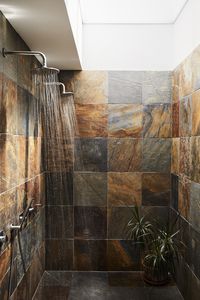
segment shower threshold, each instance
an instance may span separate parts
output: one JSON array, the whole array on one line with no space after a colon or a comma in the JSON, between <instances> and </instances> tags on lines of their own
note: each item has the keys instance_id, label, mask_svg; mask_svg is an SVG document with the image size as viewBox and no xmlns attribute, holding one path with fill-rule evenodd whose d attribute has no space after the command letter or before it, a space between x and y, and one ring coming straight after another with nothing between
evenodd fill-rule
<instances>
[{"instance_id":1,"label":"shower threshold","mask_svg":"<svg viewBox=\"0 0 200 300\"><path fill-rule=\"evenodd\" d=\"M154 287L147 285L143 282L141 272L97 272L89 271L91 272L82 271L84 272L49 271L45 271L32 300L107 300L183 300L183 299L176 285L171 281L167 286L158 287Z\"/></svg>"}]
</instances>

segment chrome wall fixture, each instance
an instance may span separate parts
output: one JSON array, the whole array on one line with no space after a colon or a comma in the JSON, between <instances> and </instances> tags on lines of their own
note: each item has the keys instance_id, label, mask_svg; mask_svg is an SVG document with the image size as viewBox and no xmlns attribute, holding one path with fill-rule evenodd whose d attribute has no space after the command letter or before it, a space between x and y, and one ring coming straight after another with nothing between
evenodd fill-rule
<instances>
[{"instance_id":1,"label":"chrome wall fixture","mask_svg":"<svg viewBox=\"0 0 200 300\"><path fill-rule=\"evenodd\" d=\"M61 82L56 83L62 87L61 91L61 95L66 95L67 96L74 95L74 93L72 92L67 92L65 89L65 85Z\"/></svg>"},{"instance_id":2,"label":"chrome wall fixture","mask_svg":"<svg viewBox=\"0 0 200 300\"><path fill-rule=\"evenodd\" d=\"M59 73L60 70L56 68L50 67L47 66L47 60L45 54L39 51L14 51L8 50L4 48L3 47L2 52L3 57L5 57L9 55L15 55L32 56L40 56L42 60L42 66L39 68L37 69L45 69L55 71Z\"/></svg>"}]
</instances>

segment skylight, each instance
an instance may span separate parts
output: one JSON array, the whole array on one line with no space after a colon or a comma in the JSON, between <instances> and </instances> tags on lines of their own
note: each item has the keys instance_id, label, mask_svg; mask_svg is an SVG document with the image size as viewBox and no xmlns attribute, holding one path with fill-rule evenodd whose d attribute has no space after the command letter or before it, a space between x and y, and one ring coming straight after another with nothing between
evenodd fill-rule
<instances>
[{"instance_id":1,"label":"skylight","mask_svg":"<svg viewBox=\"0 0 200 300\"><path fill-rule=\"evenodd\" d=\"M82 15L83 23L120 23L125 24L129 23L138 24L151 24L158 23L170 24L174 23L180 14L185 5L187 4L188 0L80 0Z\"/></svg>"}]
</instances>

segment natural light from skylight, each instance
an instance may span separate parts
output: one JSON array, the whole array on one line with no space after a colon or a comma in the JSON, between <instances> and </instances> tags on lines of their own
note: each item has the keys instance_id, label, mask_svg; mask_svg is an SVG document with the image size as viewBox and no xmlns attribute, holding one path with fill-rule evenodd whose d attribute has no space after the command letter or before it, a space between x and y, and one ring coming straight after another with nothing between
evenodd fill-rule
<instances>
[{"instance_id":1,"label":"natural light from skylight","mask_svg":"<svg viewBox=\"0 0 200 300\"><path fill-rule=\"evenodd\" d=\"M101 24L110 23L123 23L144 24L161 23L170 24L174 23L180 14L185 5L187 4L188 0L80 0L83 23L103 23Z\"/></svg>"}]
</instances>

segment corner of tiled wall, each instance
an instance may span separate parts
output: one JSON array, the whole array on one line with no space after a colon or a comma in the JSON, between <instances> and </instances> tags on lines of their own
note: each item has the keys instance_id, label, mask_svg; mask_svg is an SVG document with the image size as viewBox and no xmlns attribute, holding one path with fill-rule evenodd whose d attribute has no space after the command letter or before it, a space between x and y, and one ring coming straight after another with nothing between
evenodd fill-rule
<instances>
[{"instance_id":1,"label":"corner of tiled wall","mask_svg":"<svg viewBox=\"0 0 200 300\"><path fill-rule=\"evenodd\" d=\"M35 98L31 77L31 71L34 64L38 64L36 60L29 57L24 58L15 56L9 56L5 58L0 54L0 230L7 234L10 241L10 234L9 225L13 223L17 224L19 215L33 197L35 202L42 205L29 220L27 226L20 234L25 264L27 272L24 276L22 265L22 260L19 252L19 248L16 237L13 246L13 265L11 277L11 291L13 295L13 299L31 299L37 285L44 270L44 204L45 187L44 186L44 175L41 169L41 138L38 128L38 124L35 124L34 113L33 109ZM0 50L3 47L13 50L27 50L28 48L1 12L0 15ZM0 297L2 300L7 299L10 261L11 255L11 245L9 241L0 247Z\"/></svg>"}]
</instances>

